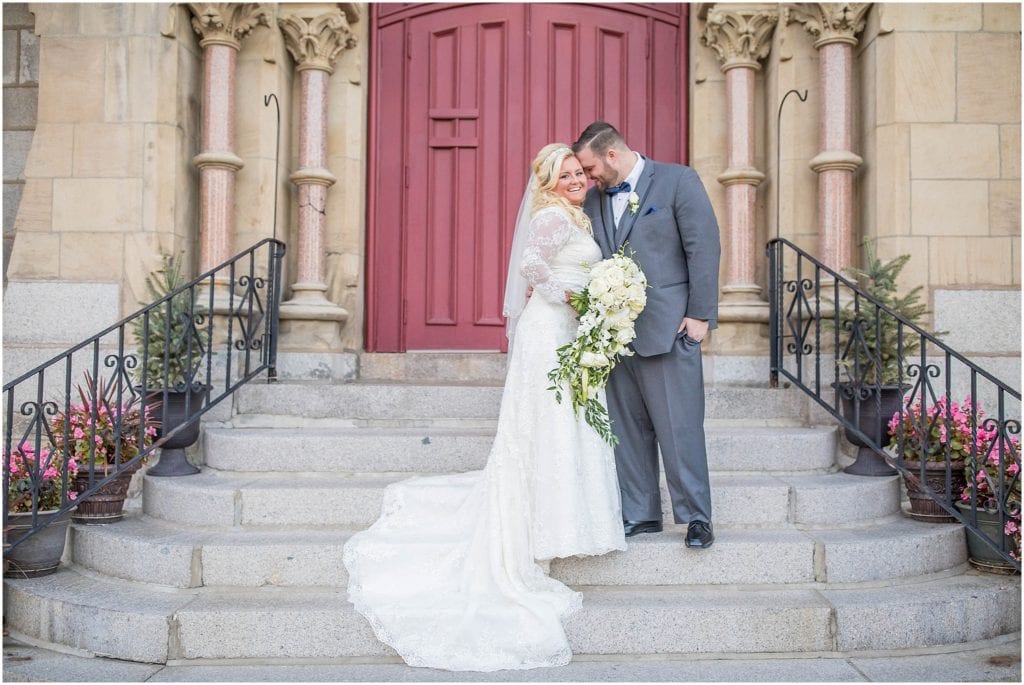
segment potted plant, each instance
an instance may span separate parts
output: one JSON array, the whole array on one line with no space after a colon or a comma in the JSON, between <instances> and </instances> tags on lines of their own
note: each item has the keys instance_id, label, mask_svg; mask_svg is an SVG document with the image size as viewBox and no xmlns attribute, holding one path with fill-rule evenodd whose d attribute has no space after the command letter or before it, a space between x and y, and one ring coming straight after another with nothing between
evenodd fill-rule
<instances>
[{"instance_id":1,"label":"potted plant","mask_svg":"<svg viewBox=\"0 0 1024 685\"><path fill-rule=\"evenodd\" d=\"M175 294L134 323L134 332L138 345L137 355L140 365L137 375L138 384L145 386L147 404L159 421L160 427L157 437L162 438L184 425L184 427L160 445L161 455L158 464L147 473L154 476L175 476L195 474L200 470L188 462L184 450L198 439L199 423L195 415L207 396L210 387L196 381L197 372L208 350L209 334L202 322L207 310L197 303L194 288L176 292L189 282L183 274L181 257L162 254L162 267L151 273L145 280L149 295L155 302Z\"/></svg>"},{"instance_id":2,"label":"potted plant","mask_svg":"<svg viewBox=\"0 0 1024 685\"><path fill-rule=\"evenodd\" d=\"M928 407L922 407L922 401L907 404L905 409L895 411L889 422L889 447L898 452L902 446L905 466L912 472L904 478L910 505L909 516L918 520L934 522L952 522L956 520L944 507L929 496L921 486L921 473L924 482L933 493L944 495L947 502L952 503L958 498L965 484L964 471L966 460L971 456L972 442L977 441L978 449L982 449L984 432L981 428L975 429L975 419L983 414L979 407L975 413L970 396L960 405L943 395ZM947 474L950 486L947 490Z\"/></svg>"},{"instance_id":3,"label":"potted plant","mask_svg":"<svg viewBox=\"0 0 1024 685\"><path fill-rule=\"evenodd\" d=\"M9 471L9 482L7 494L8 526L4 534L14 541L31 530L34 523L41 524L51 519L56 519L34 535L4 553L6 577L27 578L47 575L57 571L64 550L69 519L67 515L59 515L58 510L62 505L63 465L61 452L41 448L38 455L30 442L23 442L5 455ZM74 458L69 458L67 465L69 476L74 474L78 467ZM33 489L38 491L35 519L33 522ZM78 494L69 490L67 499L74 500Z\"/></svg>"},{"instance_id":4,"label":"potted plant","mask_svg":"<svg viewBox=\"0 0 1024 685\"><path fill-rule=\"evenodd\" d=\"M51 421L50 427L56 451L67 452L79 465L71 481L71 489L79 496L99 481L116 473L115 477L91 495L79 498L72 520L83 523L108 523L123 518L123 504L133 474L142 466L143 459L127 467L119 466L135 458L141 450L152 443L158 427L148 407L139 398L125 397L119 402L116 397L117 385L106 385L102 379L94 379L86 373L86 389L77 386L81 402L70 404L67 412L58 412Z\"/></svg>"},{"instance_id":5,"label":"potted plant","mask_svg":"<svg viewBox=\"0 0 1024 685\"><path fill-rule=\"evenodd\" d=\"M955 505L967 522L974 524L992 541L1009 551L1011 557L1019 561L1021 557L1021 452L1019 438L1001 434L992 422L983 422L978 431L978 448L965 459L965 485L959 500ZM977 569L1002 573L1012 573L1015 569L1013 565L984 542L980 535L968 527L967 534L969 560ZM976 413L981 417L980 407Z\"/></svg>"},{"instance_id":6,"label":"potted plant","mask_svg":"<svg viewBox=\"0 0 1024 685\"><path fill-rule=\"evenodd\" d=\"M845 374L847 380L838 382L844 417L866 435L874 439L874 444L880 447L886 434L886 424L890 416L899 409L906 386L900 384L903 359L915 353L921 343L916 335L905 336L900 347L898 320L884 312L876 319L874 306L861 299L859 309L854 298L839 312L840 329L846 332L845 339L840 341L841 356L835 362ZM868 243L866 247L866 269L848 269L859 281L867 294L909 322L919 324L928 310L920 301L921 286L916 287L903 296L898 295L897 278L911 256L901 255L886 263L876 257ZM844 469L847 473L870 476L888 476L897 473L860 436L847 429L846 438L859 447L856 461Z\"/></svg>"}]
</instances>

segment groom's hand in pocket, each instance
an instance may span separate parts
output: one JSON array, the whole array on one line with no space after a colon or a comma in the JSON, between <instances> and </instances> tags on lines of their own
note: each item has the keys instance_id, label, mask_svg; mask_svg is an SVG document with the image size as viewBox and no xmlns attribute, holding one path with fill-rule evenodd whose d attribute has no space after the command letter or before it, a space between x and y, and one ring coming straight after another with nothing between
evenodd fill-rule
<instances>
[{"instance_id":1,"label":"groom's hand in pocket","mask_svg":"<svg viewBox=\"0 0 1024 685\"><path fill-rule=\"evenodd\" d=\"M688 337L697 342L702 342L708 331L709 325L707 321L685 317L684 318L678 329L678 333L685 333Z\"/></svg>"}]
</instances>

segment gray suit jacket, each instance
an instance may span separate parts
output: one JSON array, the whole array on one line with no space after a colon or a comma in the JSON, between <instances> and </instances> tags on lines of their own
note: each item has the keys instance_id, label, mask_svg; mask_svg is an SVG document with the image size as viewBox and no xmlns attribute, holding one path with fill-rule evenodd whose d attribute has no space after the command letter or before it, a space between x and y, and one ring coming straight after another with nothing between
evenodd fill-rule
<instances>
[{"instance_id":1,"label":"gray suit jacket","mask_svg":"<svg viewBox=\"0 0 1024 685\"><path fill-rule=\"evenodd\" d=\"M641 200L635 215L627 208L621 217L619 230L614 227L610 201L605 193L594 185L587 193L583 208L593 223L594 235L606 259L628 241L627 252L632 249L648 280L647 306L635 323L637 336L632 345L637 354L644 357L667 353L675 342L678 328L684 317L708 320L712 329L717 327L720 242L717 221L703 184L697 174L689 167L673 164L663 164L646 159L636 192Z\"/></svg>"}]
</instances>

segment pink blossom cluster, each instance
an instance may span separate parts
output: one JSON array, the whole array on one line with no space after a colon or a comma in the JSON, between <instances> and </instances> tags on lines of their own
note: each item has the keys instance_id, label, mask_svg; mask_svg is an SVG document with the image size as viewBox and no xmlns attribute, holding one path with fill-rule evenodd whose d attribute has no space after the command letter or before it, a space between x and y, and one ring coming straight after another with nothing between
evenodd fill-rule
<instances>
[{"instance_id":1,"label":"pink blossom cluster","mask_svg":"<svg viewBox=\"0 0 1024 685\"><path fill-rule=\"evenodd\" d=\"M88 400L71 404L68 414L61 413L53 418L51 425L58 448L67 445L74 457L86 463L92 458L97 465L111 465L115 463L119 442L120 448L120 458L122 462L133 458L140 452L139 437L139 424L143 414L145 422L143 447L151 444L157 433L157 427L151 419L149 407L142 410L127 403L118 408L102 401L94 403ZM70 440L65 439L65 429L70 430ZM120 423L120 436L115 428Z\"/></svg>"},{"instance_id":2,"label":"pink blossom cluster","mask_svg":"<svg viewBox=\"0 0 1024 685\"><path fill-rule=\"evenodd\" d=\"M1013 540L1013 556L1019 559L1021 547L1021 452L1019 438L1001 433L997 423L982 421L985 411L968 396L960 405L951 401L944 395L925 410L923 421L921 401L906 406L905 413L896 412L889 422L890 447L897 448L901 439L907 456L934 461L945 461L948 448L951 459L965 461L966 485L960 496L961 501L967 503L974 501L980 510L998 511L1001 507L1007 514L1003 533Z\"/></svg>"},{"instance_id":3,"label":"pink blossom cluster","mask_svg":"<svg viewBox=\"0 0 1024 685\"><path fill-rule=\"evenodd\" d=\"M944 395L925 409L922 420L922 401L906 405L905 412L895 412L889 422L890 447L897 448L902 437L905 453L913 458L944 462L948 445L952 460L961 460L970 457L972 453L980 455L986 453L998 434L997 427L985 428L981 420L985 413L969 396L960 404L951 401Z\"/></svg>"},{"instance_id":4,"label":"pink blossom cluster","mask_svg":"<svg viewBox=\"0 0 1024 685\"><path fill-rule=\"evenodd\" d=\"M10 512L32 512L33 481L37 468L43 470L39 477L37 510L42 511L56 509L62 505L61 491L63 486L62 463L61 453L44 448L37 454L33 445L28 442L23 442L15 448L5 453L9 472L8 503ZM78 464L72 456L67 465L69 475L73 476L78 471ZM69 490L68 499L75 500L77 493Z\"/></svg>"}]
</instances>

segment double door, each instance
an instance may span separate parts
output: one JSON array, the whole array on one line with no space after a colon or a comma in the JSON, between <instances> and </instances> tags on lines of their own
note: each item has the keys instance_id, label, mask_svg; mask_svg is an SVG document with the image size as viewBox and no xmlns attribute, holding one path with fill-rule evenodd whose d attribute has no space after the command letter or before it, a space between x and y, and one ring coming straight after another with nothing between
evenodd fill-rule
<instances>
[{"instance_id":1,"label":"double door","mask_svg":"<svg viewBox=\"0 0 1024 685\"><path fill-rule=\"evenodd\" d=\"M685 134L684 8L673 6L625 6L482 4L453 6L375 5L371 111L372 138L367 289L367 349L373 351L506 349L502 303L508 255L516 216L534 153L549 141L573 142L585 125L598 118L614 123L634 148L662 161L683 161Z\"/></svg>"}]
</instances>

